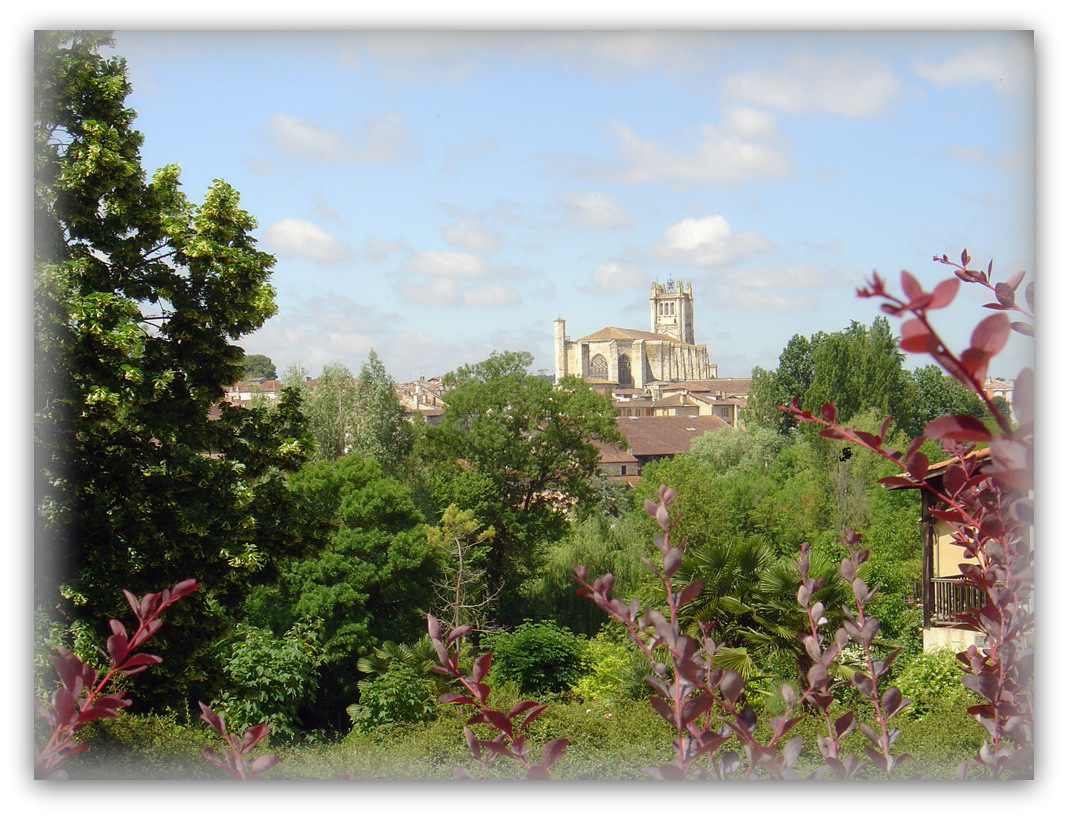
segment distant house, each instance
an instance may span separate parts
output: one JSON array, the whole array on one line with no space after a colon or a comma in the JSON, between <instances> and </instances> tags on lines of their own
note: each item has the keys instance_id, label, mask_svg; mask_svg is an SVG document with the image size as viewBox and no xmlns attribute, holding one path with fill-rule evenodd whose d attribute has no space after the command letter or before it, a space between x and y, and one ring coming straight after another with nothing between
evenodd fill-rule
<instances>
[{"instance_id":1,"label":"distant house","mask_svg":"<svg viewBox=\"0 0 1068 818\"><path fill-rule=\"evenodd\" d=\"M444 390L441 378L435 377L429 379L423 378L397 385L396 393L408 416L413 418L416 413L421 414L430 424L437 425L445 413L446 404L443 398Z\"/></svg>"},{"instance_id":2,"label":"distant house","mask_svg":"<svg viewBox=\"0 0 1068 818\"><path fill-rule=\"evenodd\" d=\"M635 483L645 464L688 451L694 439L710 431L727 428L728 424L720 418L712 416L666 416L649 417L616 417L616 425L627 441L627 448L623 450L606 444L597 444L601 451L601 467L609 477Z\"/></svg>"},{"instance_id":3,"label":"distant house","mask_svg":"<svg viewBox=\"0 0 1068 818\"><path fill-rule=\"evenodd\" d=\"M224 387L224 401L235 406L248 406L256 395L270 401L276 400L283 385L276 379L258 379L247 381L241 381L229 386Z\"/></svg>"}]
</instances>

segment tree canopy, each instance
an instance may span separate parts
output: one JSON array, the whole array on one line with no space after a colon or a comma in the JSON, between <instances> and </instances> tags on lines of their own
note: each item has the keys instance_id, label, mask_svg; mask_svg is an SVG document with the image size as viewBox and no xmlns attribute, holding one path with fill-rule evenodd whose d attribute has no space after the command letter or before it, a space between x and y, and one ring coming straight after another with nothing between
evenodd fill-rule
<instances>
[{"instance_id":1,"label":"tree canopy","mask_svg":"<svg viewBox=\"0 0 1068 818\"><path fill-rule=\"evenodd\" d=\"M599 467L598 440L626 446L615 425L613 408L607 398L592 391L583 380L569 376L556 385L528 372L533 357L527 352L501 352L477 364L464 366L444 376L447 409L440 426L427 428L428 454L435 460L442 507L451 503L471 511L484 525L491 525L496 533L486 570L489 587L518 587L525 570L529 569L539 544L564 532L568 509L597 499L589 479Z\"/></svg>"},{"instance_id":2,"label":"tree canopy","mask_svg":"<svg viewBox=\"0 0 1068 818\"><path fill-rule=\"evenodd\" d=\"M259 326L275 312L270 276L275 258L256 248L254 219L239 206L239 194L223 181L212 182L199 206L181 192L178 165L166 165L149 177L140 165L141 134L133 128L134 112L124 104L130 90L124 59L99 53L113 42L106 33L41 31L35 37L34 143L35 437L35 603L71 622L82 617L99 630L125 607L122 588L140 595L194 576L205 587L172 615L191 627L170 627L161 639L170 645L167 673L191 668L194 649L212 637L222 612L239 603L250 583L270 574L278 554L304 548L296 531L273 523L290 505L279 471L296 469L305 459L306 439L295 395L274 412L216 407L226 385L242 378L244 351L234 341Z\"/></svg>"}]
</instances>

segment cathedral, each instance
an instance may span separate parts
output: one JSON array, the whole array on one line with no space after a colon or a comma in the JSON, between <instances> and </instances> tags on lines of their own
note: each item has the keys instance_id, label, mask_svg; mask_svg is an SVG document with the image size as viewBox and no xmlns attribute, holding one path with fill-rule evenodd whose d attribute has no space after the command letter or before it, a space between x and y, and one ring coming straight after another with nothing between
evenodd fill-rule
<instances>
[{"instance_id":1,"label":"cathedral","mask_svg":"<svg viewBox=\"0 0 1068 818\"><path fill-rule=\"evenodd\" d=\"M644 389L677 382L713 379L717 377L717 366L709 363L707 346L694 344L692 288L690 284L676 284L669 279L666 285L653 282L650 296L650 328L648 332L609 326L574 341L566 338L564 318L554 319L555 377L557 382L566 375L579 375L592 385L603 385Z\"/></svg>"}]
</instances>

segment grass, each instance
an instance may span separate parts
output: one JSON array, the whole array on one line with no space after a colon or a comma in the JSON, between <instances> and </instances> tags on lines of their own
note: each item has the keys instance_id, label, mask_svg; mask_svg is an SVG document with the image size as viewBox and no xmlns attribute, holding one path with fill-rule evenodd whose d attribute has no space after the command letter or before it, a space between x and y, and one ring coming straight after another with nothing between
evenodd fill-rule
<instances>
[{"instance_id":1,"label":"grass","mask_svg":"<svg viewBox=\"0 0 1068 818\"><path fill-rule=\"evenodd\" d=\"M353 733L337 741L309 741L263 748L279 756L283 761L261 777L273 780L336 780L348 777L366 781L427 780L454 780L453 765L462 765L480 778L481 770L468 749L461 733L468 709L458 706L443 706L431 722L380 727L367 733ZM671 732L645 702L585 703L557 700L533 723L528 733L530 746L538 747L551 738L568 737L571 744L550 772L555 780L647 780L640 768L672 760ZM91 724L83 736L90 749L71 758L66 765L71 779L126 779L217 780L226 776L201 758L203 745L220 746L215 736L202 724L185 725L173 716L124 716ZM926 713L921 720L901 720L902 736L894 746L896 753L908 752L916 758L900 768L900 776L942 780L954 778L957 765L978 750L984 731L958 708L947 708ZM801 775L811 772L820 762L815 739L820 723L808 718L795 729L803 735L805 749L794 770ZM523 771L511 760L499 759L488 769L489 778L516 778ZM846 737L845 748L863 758L863 737L856 731Z\"/></svg>"}]
</instances>

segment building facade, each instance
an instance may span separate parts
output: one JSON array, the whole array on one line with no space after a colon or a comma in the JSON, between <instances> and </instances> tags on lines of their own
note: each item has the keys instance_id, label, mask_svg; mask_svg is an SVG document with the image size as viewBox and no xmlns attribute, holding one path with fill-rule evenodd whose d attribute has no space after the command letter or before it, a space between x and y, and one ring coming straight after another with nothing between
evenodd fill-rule
<instances>
[{"instance_id":1,"label":"building facade","mask_svg":"<svg viewBox=\"0 0 1068 818\"><path fill-rule=\"evenodd\" d=\"M683 381L716 378L717 366L709 362L707 346L694 343L692 288L690 284L669 282L665 285L653 282L650 295L650 328L648 332L609 326L576 340L567 339L565 320L558 317L554 323L554 357L556 382L568 375L577 375L590 383L642 389Z\"/></svg>"}]
</instances>

